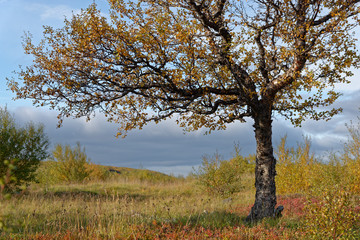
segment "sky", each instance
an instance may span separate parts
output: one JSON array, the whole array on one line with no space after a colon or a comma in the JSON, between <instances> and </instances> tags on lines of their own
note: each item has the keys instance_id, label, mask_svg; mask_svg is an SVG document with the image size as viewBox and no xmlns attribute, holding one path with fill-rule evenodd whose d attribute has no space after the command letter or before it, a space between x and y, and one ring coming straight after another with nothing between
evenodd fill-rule
<instances>
[{"instance_id":1,"label":"sky","mask_svg":"<svg viewBox=\"0 0 360 240\"><path fill-rule=\"evenodd\" d=\"M0 0L0 107L6 107L13 114L18 124L22 125L30 121L44 124L52 145L50 149L56 144L68 144L74 147L77 141L85 148L87 154L93 163L106 165L148 169L176 175L186 175L201 164L203 155L213 155L216 151L225 159L229 159L234 151L234 144L239 144L242 154L247 155L255 152L255 142L251 119L244 123L237 122L229 125L225 131L217 131L205 136L205 129L196 132L186 133L171 120L166 121L156 125L151 123L142 130L136 130L129 132L127 138L116 138L117 124L107 122L104 116L97 114L91 121L87 122L83 119L66 118L61 128L57 128L57 112L44 108L37 108L33 106L31 100L13 100L15 95L7 88L6 78L15 77L13 71L18 70L20 65L25 66L31 64L32 58L24 54L22 47L22 37L25 32L31 32L35 41L40 41L44 25L59 27L63 26L64 16L68 17L79 12L81 8L85 8L94 1L92 0ZM279 143L281 138L287 135L288 145L293 147L306 136L310 137L312 141L312 151L319 156L324 156L331 151L339 151L347 139L348 132L345 124L358 119L360 103L360 72L356 71L351 84L338 85L337 89L344 94L334 105L343 107L344 111L328 122L308 120L299 128L294 128L289 121L279 118L275 118L273 123L273 142L275 146ZM106 0L95 0L106 16L108 7Z\"/></svg>"}]
</instances>

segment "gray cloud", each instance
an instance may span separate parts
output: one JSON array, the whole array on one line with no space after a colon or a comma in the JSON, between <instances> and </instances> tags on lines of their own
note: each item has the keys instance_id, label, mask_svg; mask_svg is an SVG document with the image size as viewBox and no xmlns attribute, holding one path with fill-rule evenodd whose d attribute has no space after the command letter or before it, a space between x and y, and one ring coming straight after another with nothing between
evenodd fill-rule
<instances>
[{"instance_id":1,"label":"gray cloud","mask_svg":"<svg viewBox=\"0 0 360 240\"><path fill-rule=\"evenodd\" d=\"M55 112L29 107L18 107L11 110L19 124L23 124L28 121L41 122L45 125L47 134L48 134L53 144L57 143L74 145L78 141L85 147L88 154L93 162L108 165L135 167L143 166L150 169L163 169L168 172L173 172L177 169L185 169L189 170L192 166L199 165L203 154L212 154L217 150L226 158L230 157L233 150L233 146L234 142L239 142L244 154L248 154L254 152L255 148L251 123L243 124L233 124L225 131L219 131L209 135L205 135L201 132L184 133L173 121L167 121L157 125L150 124L140 131L136 130L129 132L128 136L124 139L115 137L117 125L107 122L103 116L98 116L87 123L84 119L65 119L62 128L56 128L57 121Z\"/></svg>"},{"instance_id":2,"label":"gray cloud","mask_svg":"<svg viewBox=\"0 0 360 240\"><path fill-rule=\"evenodd\" d=\"M347 128L345 124L349 124L352 121L356 121L358 116L360 116L359 108L360 106L360 90L352 91L353 92L346 91L342 97L332 106L335 107L343 107L343 112L335 116L330 120L326 122L324 121L319 121L309 120L303 124L302 131L304 135L310 136L312 140L313 148L319 155L325 153L329 151L337 151L341 150L344 144L347 140L348 132Z\"/></svg>"},{"instance_id":3,"label":"gray cloud","mask_svg":"<svg viewBox=\"0 0 360 240\"><path fill-rule=\"evenodd\" d=\"M242 150L242 154L246 155L255 152L255 141L251 120L244 124L238 123L230 124L226 131L215 131L209 135L204 135L202 131L186 133L171 120L156 125L151 123L142 130L131 131L125 139L115 137L117 130L116 124L107 122L105 118L99 114L95 118L88 122L83 119L65 119L62 128L56 128L57 123L56 112L47 110L28 107L18 107L11 109L20 125L28 121L44 123L47 132L53 144L57 143L74 145L78 141L86 148L86 152L93 162L106 165L132 167L137 168L141 166L145 168L176 174L187 174L193 166L197 166L201 163L203 154L212 154L218 151L225 159L230 158L233 152L234 143L238 142ZM275 119L273 126L273 140L275 147L280 141L281 137L287 135L288 146L296 146L296 142L301 142L303 135L312 137L313 150L319 155L329 150L339 150L346 139L347 133L345 123L355 118L359 112L356 106L359 102L359 92L354 92L341 99L337 104L344 106L344 112L327 122L322 121L318 122L310 120L305 123L302 128L294 128L289 122L282 119Z\"/></svg>"}]
</instances>

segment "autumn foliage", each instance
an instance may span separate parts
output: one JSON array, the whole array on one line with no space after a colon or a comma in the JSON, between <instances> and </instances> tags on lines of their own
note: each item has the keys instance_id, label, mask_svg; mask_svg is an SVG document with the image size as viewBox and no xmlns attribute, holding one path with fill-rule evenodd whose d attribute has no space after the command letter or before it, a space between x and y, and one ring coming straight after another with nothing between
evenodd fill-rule
<instances>
[{"instance_id":1,"label":"autumn foliage","mask_svg":"<svg viewBox=\"0 0 360 240\"><path fill-rule=\"evenodd\" d=\"M56 29L49 26L45 27L43 40L38 45L34 43L30 34L26 35L24 43L25 52L34 56L34 64L18 71L20 81L10 80L9 84L19 98L32 98L37 105L47 105L60 111L59 116L89 116L96 109L103 111L109 119L120 124L119 130L129 130L135 127L142 127L149 120L159 121L179 112L178 122L183 126L194 130L204 126L210 129L223 129L226 123L252 116L253 112L252 105L269 97L273 111L290 119L297 125L307 116L318 119L331 117L338 109L317 112L315 108L331 104L339 95L331 90L335 83L347 82L347 77L353 75L349 67L357 67L358 58L355 46L355 39L350 30L357 26L357 1L299 1L297 5L290 1L253 1L258 11L253 13L249 7L252 1L248 3L225 1L202 1L186 0L129 2L110 0L110 19L105 19L94 4L66 21L64 28Z\"/></svg>"}]
</instances>

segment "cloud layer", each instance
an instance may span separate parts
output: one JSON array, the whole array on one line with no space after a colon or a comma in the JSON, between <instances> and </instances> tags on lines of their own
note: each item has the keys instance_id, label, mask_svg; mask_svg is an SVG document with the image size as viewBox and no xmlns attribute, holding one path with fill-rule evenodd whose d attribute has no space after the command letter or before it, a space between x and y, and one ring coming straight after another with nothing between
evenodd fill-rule
<instances>
[{"instance_id":1,"label":"cloud layer","mask_svg":"<svg viewBox=\"0 0 360 240\"><path fill-rule=\"evenodd\" d=\"M78 141L85 147L87 153L93 162L106 165L133 167L137 168L141 167L176 174L188 174L192 167L201 164L203 154L212 154L218 151L226 160L232 156L234 143L239 143L243 154L246 155L255 152L255 140L251 122L230 124L226 131L218 131L206 136L202 131L186 133L171 120L156 125L151 123L142 130L131 131L125 139L115 137L117 130L116 124L110 123L100 114L87 123L84 119L65 119L62 128L56 128L57 123L56 112L28 107L19 107L11 109L20 125L30 121L44 123L47 132L53 144L57 143L74 145ZM347 130L345 124L355 119L359 114L360 90L342 98L337 104L344 107L343 113L326 122L322 121L318 122L312 120L306 121L302 128L294 128L289 122L282 119L275 119L273 123L273 140L275 147L280 141L281 137L287 135L287 139L290 146L302 141L302 136L309 136L312 140L312 149L318 155L322 155L328 151L339 151L347 138Z\"/></svg>"}]
</instances>

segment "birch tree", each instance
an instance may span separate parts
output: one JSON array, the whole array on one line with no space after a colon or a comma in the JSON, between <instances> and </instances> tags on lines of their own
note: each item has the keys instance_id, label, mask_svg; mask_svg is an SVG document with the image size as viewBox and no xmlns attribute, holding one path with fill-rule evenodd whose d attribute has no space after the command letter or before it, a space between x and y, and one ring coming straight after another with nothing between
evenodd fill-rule
<instances>
[{"instance_id":1,"label":"birch tree","mask_svg":"<svg viewBox=\"0 0 360 240\"><path fill-rule=\"evenodd\" d=\"M276 161L273 154L272 135L272 121L274 116L282 116L298 127L306 119L327 120L342 110L328 108L340 95L335 88L335 83L348 83L353 69L358 67L359 57L355 47L356 39L353 30L358 26L359 0L239 0L141 0L135 1L109 0L110 13L108 18L104 17L95 4L66 20L63 28L55 29L49 26L44 27L44 34L41 43L34 43L30 33L24 39L24 50L35 58L32 64L17 71L18 78L9 80L9 85L19 99L33 99L34 105L50 107L59 111L59 119L70 116L91 118L96 110L104 113L108 120L119 124L119 134L125 134L129 130L143 127L150 121L159 122L174 116L179 125L190 131L206 128L210 131L226 128L227 124L252 119L256 142L256 199L247 220L258 220L273 215L276 204L275 169Z\"/></svg>"}]
</instances>

